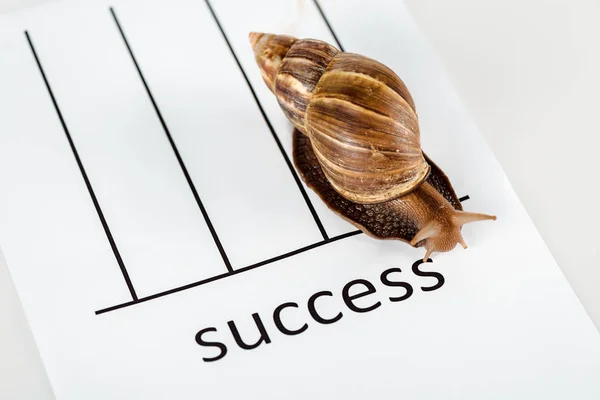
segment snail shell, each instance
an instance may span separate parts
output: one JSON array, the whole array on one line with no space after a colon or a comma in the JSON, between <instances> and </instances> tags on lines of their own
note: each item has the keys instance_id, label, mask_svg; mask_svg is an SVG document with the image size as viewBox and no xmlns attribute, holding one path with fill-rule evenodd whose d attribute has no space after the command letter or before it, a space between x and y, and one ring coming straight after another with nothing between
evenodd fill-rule
<instances>
[{"instance_id":1,"label":"snail shell","mask_svg":"<svg viewBox=\"0 0 600 400\"><path fill-rule=\"evenodd\" d=\"M403 82L389 68L378 62L360 55L341 52L327 43L316 40L300 40L284 35L257 34L251 37L256 53L261 54L259 62L265 82L276 96L282 110L295 127L310 137L314 151L328 180L337 191L350 200L362 203L377 203L402 196L410 192L427 178L430 168L422 155L418 122L413 100Z\"/></svg>"},{"instance_id":2,"label":"snail shell","mask_svg":"<svg viewBox=\"0 0 600 400\"><path fill-rule=\"evenodd\" d=\"M265 84L274 94L284 114L295 127L293 140L295 164L303 179L334 212L352 223L370 236L381 239L397 239L410 243L413 247L426 247L425 261L435 251L449 251L459 243L467 248L460 230L465 223L487 219L496 219L496 216L462 211L462 207L447 176L421 150L419 126L414 101L404 83L391 69L372 59L356 54L342 52L325 42L312 39L299 39L289 36L253 32L248 35Z\"/></svg>"}]
</instances>

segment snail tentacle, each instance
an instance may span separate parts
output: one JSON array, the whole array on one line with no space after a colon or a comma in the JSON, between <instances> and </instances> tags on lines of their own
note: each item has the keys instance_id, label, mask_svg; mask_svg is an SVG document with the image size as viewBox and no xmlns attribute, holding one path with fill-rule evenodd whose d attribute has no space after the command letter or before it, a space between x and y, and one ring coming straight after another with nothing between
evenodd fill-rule
<instances>
[{"instance_id":1,"label":"snail tentacle","mask_svg":"<svg viewBox=\"0 0 600 400\"><path fill-rule=\"evenodd\" d=\"M463 225L468 223L485 220L496 220L496 216L457 210L453 210L449 214L444 211L439 215L430 215L432 219L425 223L423 226L411 241L410 244L414 246L421 241L425 241L424 246L427 250L425 260L434 252L444 252L452 250L458 243L465 249L467 249L467 245L461 233L461 229Z\"/></svg>"}]
</instances>

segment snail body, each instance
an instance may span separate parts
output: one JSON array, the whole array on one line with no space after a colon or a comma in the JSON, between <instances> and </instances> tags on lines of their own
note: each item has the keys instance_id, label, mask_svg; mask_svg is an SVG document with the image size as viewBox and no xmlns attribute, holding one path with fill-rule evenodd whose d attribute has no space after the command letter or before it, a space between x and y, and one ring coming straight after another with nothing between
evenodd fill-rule
<instances>
[{"instance_id":1,"label":"snail body","mask_svg":"<svg viewBox=\"0 0 600 400\"><path fill-rule=\"evenodd\" d=\"M403 81L388 67L367 57L340 51L326 42L310 39L298 39L290 36L258 33L252 32L250 41L264 81L276 98L284 114L294 126L294 162L303 179L331 209L369 235L381 239L398 239L417 247L426 247L425 261L435 251L443 252L452 250L458 243L467 248L460 231L463 224L477 220L495 219L495 216L465 212L462 207L446 175L421 150L419 125L414 102Z\"/></svg>"}]
</instances>

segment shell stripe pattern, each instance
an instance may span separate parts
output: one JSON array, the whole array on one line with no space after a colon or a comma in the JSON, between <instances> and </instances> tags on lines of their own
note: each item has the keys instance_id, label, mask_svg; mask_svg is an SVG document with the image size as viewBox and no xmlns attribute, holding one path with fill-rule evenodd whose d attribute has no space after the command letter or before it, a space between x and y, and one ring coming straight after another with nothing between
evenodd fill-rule
<instances>
[{"instance_id":1,"label":"shell stripe pattern","mask_svg":"<svg viewBox=\"0 0 600 400\"><path fill-rule=\"evenodd\" d=\"M399 197L409 192L427 177L430 171L420 148L419 125L413 99L403 82L388 68L376 61L356 54L341 52L327 43L311 39L294 40L287 51L278 50L281 54L280 64L274 76L273 90L286 117L302 132L310 137L316 155L326 175L335 189L350 200L365 203L376 203ZM288 45L291 40L274 37L270 40L277 40Z\"/></svg>"},{"instance_id":2,"label":"shell stripe pattern","mask_svg":"<svg viewBox=\"0 0 600 400\"><path fill-rule=\"evenodd\" d=\"M299 40L293 44L285 55L277 74L275 84L275 91L280 104L289 120L299 129L306 134L305 121L306 111L313 92L328 66L339 51L329 44L316 40Z\"/></svg>"},{"instance_id":3,"label":"shell stripe pattern","mask_svg":"<svg viewBox=\"0 0 600 400\"><path fill-rule=\"evenodd\" d=\"M410 192L428 176L429 168L424 159L421 149L418 118L414 108L414 102L403 83L386 67L371 59L351 53L339 53L334 58L317 84L306 113L306 126L316 155L333 187L350 200L362 203L376 203L399 197Z\"/></svg>"}]
</instances>

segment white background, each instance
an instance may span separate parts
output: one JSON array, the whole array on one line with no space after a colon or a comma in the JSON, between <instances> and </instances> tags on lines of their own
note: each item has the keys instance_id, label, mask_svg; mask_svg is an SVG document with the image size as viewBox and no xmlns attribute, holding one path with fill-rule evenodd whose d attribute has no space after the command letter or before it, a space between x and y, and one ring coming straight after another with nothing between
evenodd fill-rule
<instances>
[{"instance_id":1,"label":"white background","mask_svg":"<svg viewBox=\"0 0 600 400\"><path fill-rule=\"evenodd\" d=\"M407 0L416 20L439 54L456 89L511 180L512 184L569 281L596 324L600 326L600 299L597 288L600 283L599 215L594 213L600 193L593 173L600 170L600 162L596 155L600 123L597 118L600 60L600 51L597 44L600 29L595 23L600 15L600 6L592 0L567 1L533 0L526 2L514 0L493 1L457 0L451 2L438 0ZM0 398L15 399L51 399L52 395L31 335L6 268L3 264L0 269ZM43 1L0 1L0 12Z\"/></svg>"}]
</instances>

